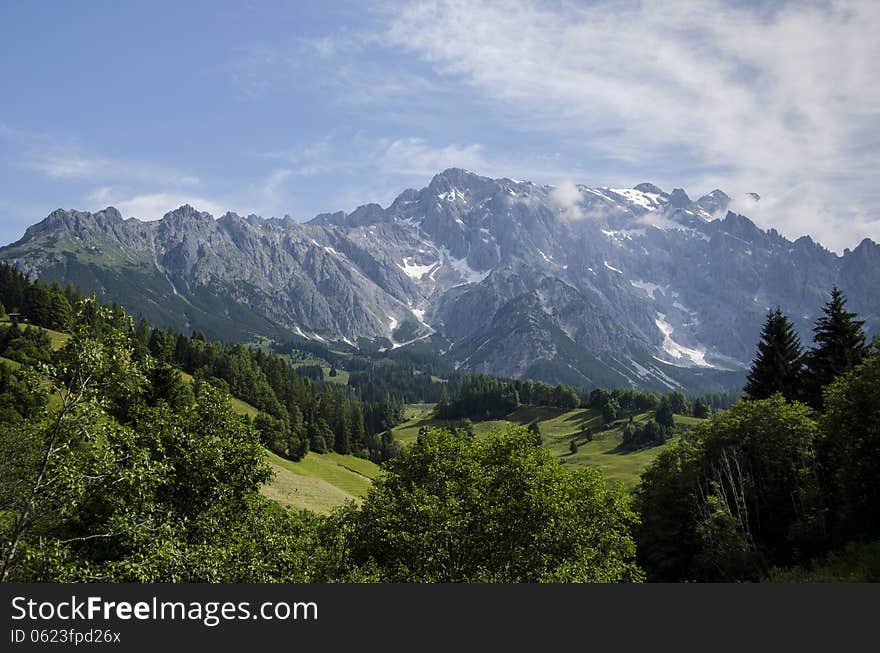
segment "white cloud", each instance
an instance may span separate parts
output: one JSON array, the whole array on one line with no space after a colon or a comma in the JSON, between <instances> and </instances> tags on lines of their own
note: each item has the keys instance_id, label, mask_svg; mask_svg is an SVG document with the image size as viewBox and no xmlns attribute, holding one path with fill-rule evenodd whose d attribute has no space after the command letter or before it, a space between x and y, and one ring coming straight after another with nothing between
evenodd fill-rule
<instances>
[{"instance_id":1,"label":"white cloud","mask_svg":"<svg viewBox=\"0 0 880 653\"><path fill-rule=\"evenodd\" d=\"M490 166L485 157L483 145L477 144L461 145L453 144L432 148L423 138L411 137L383 143L383 151L378 152L377 163L381 171L392 174L425 176L435 174L447 168L458 167L477 172L483 171Z\"/></svg>"},{"instance_id":2,"label":"white cloud","mask_svg":"<svg viewBox=\"0 0 880 653\"><path fill-rule=\"evenodd\" d=\"M880 4L871 1L794 3L771 8L709 0L701 3L603 2L587 5L547 5L526 1L441 0L414 3L389 15L388 45L415 54L441 74L476 90L509 126L578 144L589 154L619 160L656 177L680 170L679 184L725 187L732 195L754 190L763 196L759 220L792 235L810 232L834 248L853 244L871 223L863 207L880 204L880 191L873 182L880 170L880 87L877 83L877 63L880 59Z\"/></svg>"},{"instance_id":3,"label":"white cloud","mask_svg":"<svg viewBox=\"0 0 880 653\"><path fill-rule=\"evenodd\" d=\"M461 167L483 174L500 174L506 170L506 165L487 158L484 146L478 143L463 144L451 143L436 145L421 137L379 138L365 135L359 132L349 133L337 130L314 141L279 151L257 153L256 157L285 162L286 167L272 174L283 175L283 179L321 175L330 175L342 185L346 178L354 178L356 188L363 188L365 184L388 187L395 197L408 183L427 183L432 176L447 168ZM361 203L375 200L375 193L370 193ZM348 195L341 188L336 189Z\"/></svg>"},{"instance_id":4,"label":"white cloud","mask_svg":"<svg viewBox=\"0 0 880 653\"><path fill-rule=\"evenodd\" d=\"M135 217L141 220L160 220L166 213L188 203L199 211L205 211L216 217L220 216L233 209L224 203L197 195L177 192L158 192L129 196L112 188L103 187L97 189L88 195L86 199L96 203L102 208L109 206L115 206L125 218Z\"/></svg>"},{"instance_id":5,"label":"white cloud","mask_svg":"<svg viewBox=\"0 0 880 653\"><path fill-rule=\"evenodd\" d=\"M555 184L550 193L550 197L560 210L562 218L569 220L578 220L582 219L586 216L581 205L582 197L582 192L574 183L568 180L565 180Z\"/></svg>"},{"instance_id":6,"label":"white cloud","mask_svg":"<svg viewBox=\"0 0 880 653\"><path fill-rule=\"evenodd\" d=\"M82 153L77 147L43 149L32 152L25 165L54 179L64 179L94 181L117 181L121 180L185 186L194 186L200 183L199 178L167 166L152 163L114 158Z\"/></svg>"},{"instance_id":7,"label":"white cloud","mask_svg":"<svg viewBox=\"0 0 880 653\"><path fill-rule=\"evenodd\" d=\"M283 187L286 181L293 175L293 171L289 169L276 169L270 174L268 178L263 184L262 190L265 195L269 197L275 197Z\"/></svg>"}]
</instances>

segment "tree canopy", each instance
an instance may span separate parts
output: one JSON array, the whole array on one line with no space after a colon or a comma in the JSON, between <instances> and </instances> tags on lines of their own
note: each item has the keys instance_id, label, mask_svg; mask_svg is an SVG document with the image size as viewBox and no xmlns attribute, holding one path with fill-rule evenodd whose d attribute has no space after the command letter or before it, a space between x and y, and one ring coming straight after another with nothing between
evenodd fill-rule
<instances>
[{"instance_id":1,"label":"tree canopy","mask_svg":"<svg viewBox=\"0 0 880 653\"><path fill-rule=\"evenodd\" d=\"M636 518L626 493L618 486L608 486L599 470L568 471L557 463L547 449L536 444L535 436L522 427L478 439L435 429L425 431L403 457L388 462L385 475L372 487L362 507L353 517L350 558L354 564L373 566L382 582L536 582L557 581L598 582L638 580L641 576L634 562L635 547L630 532Z\"/></svg>"},{"instance_id":2,"label":"tree canopy","mask_svg":"<svg viewBox=\"0 0 880 653\"><path fill-rule=\"evenodd\" d=\"M824 530L824 507L821 499L816 452L819 430L807 405L786 402L780 393L766 400L741 402L695 429L692 437L665 450L645 473L637 493L643 522L639 530L639 554L649 576L659 580L740 580L760 578L770 565L790 564L818 547Z\"/></svg>"}]
</instances>

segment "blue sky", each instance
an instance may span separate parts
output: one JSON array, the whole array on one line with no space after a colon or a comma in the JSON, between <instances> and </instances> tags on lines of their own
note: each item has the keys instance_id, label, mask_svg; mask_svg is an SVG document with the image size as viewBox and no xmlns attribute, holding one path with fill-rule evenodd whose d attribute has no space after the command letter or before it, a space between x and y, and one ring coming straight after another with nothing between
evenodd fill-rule
<instances>
[{"instance_id":1,"label":"blue sky","mask_svg":"<svg viewBox=\"0 0 880 653\"><path fill-rule=\"evenodd\" d=\"M650 180L665 188L684 187L695 197L718 186L736 198L755 191L763 197L758 206L738 205L762 226L775 226L788 236L811 235L838 251L880 234L880 85L878 81L880 2L773 3L567 2L447 0L404 2L83 2L4 2L0 12L0 244L18 239L26 227L58 207L97 210L113 204L126 216L153 219L185 202L218 215L226 211L305 218L374 201L387 205L403 188L424 186L437 171L456 165L484 174L553 183L626 186Z\"/></svg>"}]
</instances>

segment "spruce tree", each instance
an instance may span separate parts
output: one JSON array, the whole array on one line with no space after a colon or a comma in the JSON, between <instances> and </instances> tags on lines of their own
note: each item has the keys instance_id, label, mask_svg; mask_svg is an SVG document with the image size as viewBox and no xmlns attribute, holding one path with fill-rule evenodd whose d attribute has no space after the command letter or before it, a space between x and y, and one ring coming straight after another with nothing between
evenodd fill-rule
<instances>
[{"instance_id":1,"label":"spruce tree","mask_svg":"<svg viewBox=\"0 0 880 653\"><path fill-rule=\"evenodd\" d=\"M757 353L747 377L747 383L743 391L750 400L767 399L779 391L788 401L798 397L802 378L803 350L800 340L792 324L778 306L776 309L768 313L757 348Z\"/></svg>"},{"instance_id":2,"label":"spruce tree","mask_svg":"<svg viewBox=\"0 0 880 653\"><path fill-rule=\"evenodd\" d=\"M839 288L833 287L831 297L823 309L824 315L817 319L814 329L814 346L805 358L804 400L814 408L821 409L823 402L822 392L834 379L850 371L863 360L867 352L865 333L863 329L864 321L855 319L857 314L845 311L846 300Z\"/></svg>"}]
</instances>

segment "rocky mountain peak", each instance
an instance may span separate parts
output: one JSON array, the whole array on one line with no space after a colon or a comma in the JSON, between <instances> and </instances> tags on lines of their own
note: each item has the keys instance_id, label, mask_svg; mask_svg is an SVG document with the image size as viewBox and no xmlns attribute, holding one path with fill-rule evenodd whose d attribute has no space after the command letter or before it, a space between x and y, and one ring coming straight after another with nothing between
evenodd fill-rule
<instances>
[{"instance_id":1,"label":"rocky mountain peak","mask_svg":"<svg viewBox=\"0 0 880 653\"><path fill-rule=\"evenodd\" d=\"M353 227L364 226L381 222L386 221L386 215L384 209L378 204L372 203L357 207L351 214L347 215L346 222L347 226Z\"/></svg>"},{"instance_id":2,"label":"rocky mountain peak","mask_svg":"<svg viewBox=\"0 0 880 653\"><path fill-rule=\"evenodd\" d=\"M646 181L630 189L580 187L580 205L593 219L560 219L560 207L550 188L504 178L495 180L453 167L436 175L426 188L404 190L387 209L368 203L350 212L325 213L304 224L286 216L267 219L228 213L215 222L211 215L184 204L156 222L124 220L112 206L96 213L59 210L29 229L24 239L0 250L0 257L31 275L62 282L73 281L163 326L202 329L217 339L249 341L260 335L280 340L296 337L402 347L417 342L459 369L590 385L620 385L692 391L717 389L751 357L765 307L781 305L805 334L832 284L839 284L870 325L880 324L880 305L871 291L879 283L880 247L868 239L841 258L805 237L792 242L773 230L764 231L743 215L728 211L723 220L711 220L731 200L717 188L694 203L681 187L669 193Z\"/></svg>"},{"instance_id":3,"label":"rocky mountain peak","mask_svg":"<svg viewBox=\"0 0 880 653\"><path fill-rule=\"evenodd\" d=\"M669 196L669 206L674 209L688 209L692 207L693 203L685 191L680 188L675 188Z\"/></svg>"},{"instance_id":4,"label":"rocky mountain peak","mask_svg":"<svg viewBox=\"0 0 880 653\"><path fill-rule=\"evenodd\" d=\"M115 207L111 206L94 213L69 209L56 209L40 222L28 228L25 233L24 239L29 240L44 234L61 231L77 234L94 229L104 230L124 222L122 215Z\"/></svg>"},{"instance_id":5,"label":"rocky mountain peak","mask_svg":"<svg viewBox=\"0 0 880 653\"><path fill-rule=\"evenodd\" d=\"M167 213L163 216L162 221L167 221L176 225L180 225L193 222L198 223L213 222L214 218L211 214L207 212L199 211L187 203Z\"/></svg>"},{"instance_id":6,"label":"rocky mountain peak","mask_svg":"<svg viewBox=\"0 0 880 653\"><path fill-rule=\"evenodd\" d=\"M644 193L650 193L668 197L668 194L661 189L657 186L651 183L647 182L636 184L633 188Z\"/></svg>"},{"instance_id":7,"label":"rocky mountain peak","mask_svg":"<svg viewBox=\"0 0 880 653\"><path fill-rule=\"evenodd\" d=\"M696 204L710 215L715 215L725 213L730 205L731 199L728 195L719 189L715 189L697 200Z\"/></svg>"},{"instance_id":8,"label":"rocky mountain peak","mask_svg":"<svg viewBox=\"0 0 880 653\"><path fill-rule=\"evenodd\" d=\"M458 168L450 168L434 176L427 188L428 194L447 200L462 200L468 196L489 194L498 187L498 182L490 178L481 176L469 171Z\"/></svg>"},{"instance_id":9,"label":"rocky mountain peak","mask_svg":"<svg viewBox=\"0 0 880 653\"><path fill-rule=\"evenodd\" d=\"M460 168L448 168L434 176L428 187L430 188L435 185L450 185L454 186L467 187L475 183L479 183L492 180L485 177L480 176L468 170Z\"/></svg>"}]
</instances>

